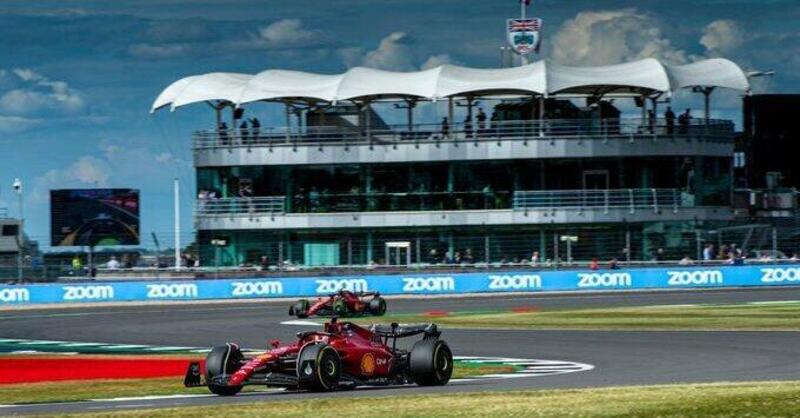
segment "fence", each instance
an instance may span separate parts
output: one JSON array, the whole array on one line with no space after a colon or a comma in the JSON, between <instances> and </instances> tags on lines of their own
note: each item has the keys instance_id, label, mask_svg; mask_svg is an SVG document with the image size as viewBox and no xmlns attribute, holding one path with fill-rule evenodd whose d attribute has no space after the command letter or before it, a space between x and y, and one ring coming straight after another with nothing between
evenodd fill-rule
<instances>
[{"instance_id":1,"label":"fence","mask_svg":"<svg viewBox=\"0 0 800 418\"><path fill-rule=\"evenodd\" d=\"M436 124L394 125L387 129L329 126L281 127L250 129L209 130L194 132L193 139L195 149L236 147L332 144L355 145L359 144L440 141L492 141L510 139L534 140L541 139L595 139L599 140L620 139L634 140L638 138L702 138L714 141L733 141L733 122L714 119L707 121L693 118L687 125L677 126L662 119L627 119L556 119L496 122L483 125L464 123Z\"/></svg>"},{"instance_id":2,"label":"fence","mask_svg":"<svg viewBox=\"0 0 800 418\"><path fill-rule=\"evenodd\" d=\"M7 286L0 285L0 306L45 303L62 303L179 300L308 297L333 293L341 289L356 291L376 291L386 294L412 294L419 295L494 292L605 291L644 289L695 288L800 285L800 267L792 265L765 264L756 266L687 267L592 271L588 270L568 271L543 271L524 269L498 273L461 273L381 275L371 274L352 276L275 278L240 278L236 279L163 282L151 281L59 284L34 284Z\"/></svg>"}]
</instances>

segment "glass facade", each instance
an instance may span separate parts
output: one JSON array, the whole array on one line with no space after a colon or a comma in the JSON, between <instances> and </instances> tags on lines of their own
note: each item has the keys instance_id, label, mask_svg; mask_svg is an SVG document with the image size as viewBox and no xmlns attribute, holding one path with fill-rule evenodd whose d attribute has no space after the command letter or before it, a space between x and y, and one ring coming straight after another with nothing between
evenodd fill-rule
<instances>
[{"instance_id":1,"label":"glass facade","mask_svg":"<svg viewBox=\"0 0 800 418\"><path fill-rule=\"evenodd\" d=\"M239 266L258 265L262 256L266 256L270 264L331 265L387 265L460 263L528 263L537 251L540 263L549 260L567 261L567 244L559 238L564 235L577 236L577 242L571 243L570 253L573 261L608 260L615 258L621 260L646 261L654 258L673 259L697 256L697 228L711 228L710 223L674 222L556 225L513 225L494 227L477 226L453 228L429 228L421 227L318 231L280 232L260 231L199 231L202 265ZM210 246L210 240L224 237L230 245L221 249Z\"/></svg>"},{"instance_id":2,"label":"glass facade","mask_svg":"<svg viewBox=\"0 0 800 418\"><path fill-rule=\"evenodd\" d=\"M692 195L694 205L730 205L731 165L729 158L698 157L651 157L647 158L516 160L490 162L464 162L460 161L437 163L336 165L322 166L253 166L210 168L197 168L198 189L201 193L210 192L219 197L286 196L286 212L297 213L458 210L475 209L510 209L514 191L555 190L656 189L679 189Z\"/></svg>"}]
</instances>

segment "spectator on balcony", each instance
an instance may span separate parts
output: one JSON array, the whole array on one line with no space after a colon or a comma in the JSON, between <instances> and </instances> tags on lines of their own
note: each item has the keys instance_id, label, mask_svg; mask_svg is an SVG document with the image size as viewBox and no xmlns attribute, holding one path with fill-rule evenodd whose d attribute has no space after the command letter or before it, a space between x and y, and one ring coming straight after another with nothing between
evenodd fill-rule
<instances>
[{"instance_id":1,"label":"spectator on balcony","mask_svg":"<svg viewBox=\"0 0 800 418\"><path fill-rule=\"evenodd\" d=\"M648 121L648 127L649 133L653 134L655 131L656 119L656 115L654 110L651 109L647 111Z\"/></svg>"},{"instance_id":2,"label":"spectator on balcony","mask_svg":"<svg viewBox=\"0 0 800 418\"><path fill-rule=\"evenodd\" d=\"M227 124L225 122L221 122L218 129L219 136L219 140L220 144L225 145L229 145L228 128Z\"/></svg>"},{"instance_id":3,"label":"spectator on balcony","mask_svg":"<svg viewBox=\"0 0 800 418\"><path fill-rule=\"evenodd\" d=\"M652 261L656 263L663 261L665 261L665 252L663 248L659 247L654 254L651 260Z\"/></svg>"},{"instance_id":4,"label":"spectator on balcony","mask_svg":"<svg viewBox=\"0 0 800 418\"><path fill-rule=\"evenodd\" d=\"M259 265L261 271L265 271L269 270L270 264L269 258L265 255L260 256Z\"/></svg>"},{"instance_id":5,"label":"spectator on balcony","mask_svg":"<svg viewBox=\"0 0 800 418\"><path fill-rule=\"evenodd\" d=\"M477 116L476 117L478 125L478 134L481 135L485 132L486 128L486 123L487 117L482 108L479 107Z\"/></svg>"},{"instance_id":6,"label":"spectator on balcony","mask_svg":"<svg viewBox=\"0 0 800 418\"><path fill-rule=\"evenodd\" d=\"M671 135L674 133L675 119L676 118L675 114L672 109L669 105L665 113L666 127L666 131L667 135Z\"/></svg>"},{"instance_id":7,"label":"spectator on balcony","mask_svg":"<svg viewBox=\"0 0 800 418\"><path fill-rule=\"evenodd\" d=\"M715 257L714 246L713 244L707 244L703 251L703 261L710 261L714 260Z\"/></svg>"},{"instance_id":8,"label":"spectator on balcony","mask_svg":"<svg viewBox=\"0 0 800 418\"><path fill-rule=\"evenodd\" d=\"M120 265L119 261L117 260L116 256L111 256L110 260L107 263L106 267L110 270L115 270L119 269Z\"/></svg>"},{"instance_id":9,"label":"spectator on balcony","mask_svg":"<svg viewBox=\"0 0 800 418\"><path fill-rule=\"evenodd\" d=\"M530 260L530 265L534 267L536 267L538 264L540 260L540 256L538 251L533 251Z\"/></svg>"},{"instance_id":10,"label":"spectator on balcony","mask_svg":"<svg viewBox=\"0 0 800 418\"><path fill-rule=\"evenodd\" d=\"M441 124L441 133L442 139L449 138L449 127L450 129L448 117L443 117Z\"/></svg>"},{"instance_id":11,"label":"spectator on balcony","mask_svg":"<svg viewBox=\"0 0 800 418\"><path fill-rule=\"evenodd\" d=\"M320 200L320 195L316 187L312 186L312 187L309 192L309 201L310 211L315 213L318 209Z\"/></svg>"},{"instance_id":12,"label":"spectator on balcony","mask_svg":"<svg viewBox=\"0 0 800 418\"><path fill-rule=\"evenodd\" d=\"M465 138L471 138L473 135L473 127L472 122L471 115L468 114L465 118L464 123Z\"/></svg>"},{"instance_id":13,"label":"spectator on balcony","mask_svg":"<svg viewBox=\"0 0 800 418\"><path fill-rule=\"evenodd\" d=\"M464 254L463 258L463 262L466 264L474 264L475 261L473 256L472 251L470 248L466 248Z\"/></svg>"},{"instance_id":14,"label":"spectator on balcony","mask_svg":"<svg viewBox=\"0 0 800 418\"><path fill-rule=\"evenodd\" d=\"M259 140L261 124L257 117L253 117L250 121L251 130L250 135L251 142L256 142Z\"/></svg>"},{"instance_id":15,"label":"spectator on balcony","mask_svg":"<svg viewBox=\"0 0 800 418\"><path fill-rule=\"evenodd\" d=\"M239 134L241 143L245 144L249 142L249 129L247 120L243 120L239 126Z\"/></svg>"},{"instance_id":16,"label":"spectator on balcony","mask_svg":"<svg viewBox=\"0 0 800 418\"><path fill-rule=\"evenodd\" d=\"M619 268L618 262L617 258L613 257L609 262L608 268L612 270L618 270Z\"/></svg>"},{"instance_id":17,"label":"spectator on balcony","mask_svg":"<svg viewBox=\"0 0 800 418\"><path fill-rule=\"evenodd\" d=\"M124 254L122 258L122 268L125 269L129 269L133 268L133 263L131 258L129 254Z\"/></svg>"},{"instance_id":18,"label":"spectator on balcony","mask_svg":"<svg viewBox=\"0 0 800 418\"><path fill-rule=\"evenodd\" d=\"M689 127L691 123L692 115L691 117L691 112L689 108L687 108L684 113L681 114L678 119L680 133L684 134L688 133Z\"/></svg>"},{"instance_id":19,"label":"spectator on balcony","mask_svg":"<svg viewBox=\"0 0 800 418\"><path fill-rule=\"evenodd\" d=\"M438 252L435 248L430 250L429 255L429 260L428 260L430 264L437 264L441 261L438 254Z\"/></svg>"},{"instance_id":20,"label":"spectator on balcony","mask_svg":"<svg viewBox=\"0 0 800 418\"><path fill-rule=\"evenodd\" d=\"M595 270L599 270L599 260L596 258L592 258L588 266L589 269L594 271Z\"/></svg>"}]
</instances>

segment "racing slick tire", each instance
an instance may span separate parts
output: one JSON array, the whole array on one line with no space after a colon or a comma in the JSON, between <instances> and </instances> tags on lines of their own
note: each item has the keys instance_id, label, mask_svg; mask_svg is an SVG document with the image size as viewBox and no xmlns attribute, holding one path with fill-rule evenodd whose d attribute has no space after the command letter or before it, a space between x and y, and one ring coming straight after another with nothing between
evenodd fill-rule
<instances>
[{"instance_id":1,"label":"racing slick tire","mask_svg":"<svg viewBox=\"0 0 800 418\"><path fill-rule=\"evenodd\" d=\"M409 357L409 375L415 383L421 386L439 386L444 385L450 380L453 370L453 358L451 350L445 341L436 339L426 338L415 343L410 352Z\"/></svg>"},{"instance_id":2,"label":"racing slick tire","mask_svg":"<svg viewBox=\"0 0 800 418\"><path fill-rule=\"evenodd\" d=\"M312 391L328 391L336 389L338 387L342 369L341 360L339 355L335 349L327 344L321 343L319 344L309 344L302 348L298 356L297 365L298 386L302 389L306 389Z\"/></svg>"},{"instance_id":3,"label":"racing slick tire","mask_svg":"<svg viewBox=\"0 0 800 418\"><path fill-rule=\"evenodd\" d=\"M332 309L333 309L333 313L338 316L345 316L348 314L348 310L346 302L342 299L336 299L333 304Z\"/></svg>"},{"instance_id":4,"label":"racing slick tire","mask_svg":"<svg viewBox=\"0 0 800 418\"><path fill-rule=\"evenodd\" d=\"M375 297L368 302L368 310L372 315L377 316L383 316L385 313L387 308L387 304L385 299L381 297Z\"/></svg>"},{"instance_id":5,"label":"racing slick tire","mask_svg":"<svg viewBox=\"0 0 800 418\"><path fill-rule=\"evenodd\" d=\"M298 318L303 319L308 317L308 311L310 306L310 302L306 299L302 299L291 306L289 311L289 315L294 315Z\"/></svg>"},{"instance_id":6,"label":"racing slick tire","mask_svg":"<svg viewBox=\"0 0 800 418\"><path fill-rule=\"evenodd\" d=\"M209 390L213 393L222 396L231 396L236 394L241 391L243 386L230 386L213 383L215 378L225 375L230 375L237 371L242 360L243 356L238 346L234 344L229 343L223 346L214 346L207 356L205 365L206 369L206 376Z\"/></svg>"}]
</instances>

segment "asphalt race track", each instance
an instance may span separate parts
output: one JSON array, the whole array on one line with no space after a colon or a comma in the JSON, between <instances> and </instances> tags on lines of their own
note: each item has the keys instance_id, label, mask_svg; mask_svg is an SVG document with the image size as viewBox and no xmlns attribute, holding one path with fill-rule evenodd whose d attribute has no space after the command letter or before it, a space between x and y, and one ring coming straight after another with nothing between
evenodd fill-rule
<instances>
[{"instance_id":1,"label":"asphalt race track","mask_svg":"<svg viewBox=\"0 0 800 418\"><path fill-rule=\"evenodd\" d=\"M532 331L443 329L443 335L456 355L505 357L571 361L594 365L594 370L558 375L457 383L438 388L407 387L370 389L319 394L276 392L224 398L207 396L0 407L0 415L89 411L293 399L313 397L372 396L438 392L498 390L536 388L574 388L619 385L758 380L800 380L800 333L793 332L605 331ZM246 347L264 347L269 339L293 340L295 332L310 328L279 324L287 319L288 302L261 302L255 303L211 303L207 304L88 307L0 312L0 338L6 338L203 347L235 340ZM632 293L491 296L451 298L389 299L390 312L419 312L434 310L510 309L516 307L562 308L800 300L800 288L761 289Z\"/></svg>"}]
</instances>

